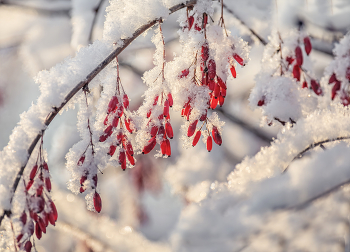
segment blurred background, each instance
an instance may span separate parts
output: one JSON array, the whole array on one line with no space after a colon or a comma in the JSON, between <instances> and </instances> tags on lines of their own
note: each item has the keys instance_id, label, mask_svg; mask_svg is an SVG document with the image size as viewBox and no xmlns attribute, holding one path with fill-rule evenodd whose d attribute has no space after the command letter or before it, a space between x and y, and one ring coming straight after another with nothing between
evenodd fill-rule
<instances>
[{"instance_id":1,"label":"blurred background","mask_svg":"<svg viewBox=\"0 0 350 252\"><path fill-rule=\"evenodd\" d=\"M173 153L169 159L155 159L153 155L139 156L135 168L124 172L118 167L111 167L99 176L103 206L101 214L96 214L86 210L84 195L73 195L66 187L69 175L65 168L65 155L73 144L80 140L76 127L76 117L77 109L64 112L54 120L45 133L45 145L48 155L48 161L54 185L52 194L60 215L57 226L48 230L41 240L35 243L38 252L70 251L74 252L111 251L171 251L170 237L180 215L190 203L198 202L206 196L205 191L212 183L225 181L228 174L247 156L253 156L262 146L267 146L280 129L278 125L270 127L262 120L260 111L250 108L247 100L254 83L254 75L259 72L264 46L272 29L303 29L310 34L314 49L311 55L316 76L320 78L331 59L334 45L348 31L350 22L350 4L348 0L226 0L224 14L226 28L235 36L239 36L249 43L251 50L249 64L243 68L238 67L236 80L229 79L226 103L218 111L221 120L225 121L222 146L215 146L210 154L201 143L191 149L183 149L182 144L177 138L182 120L179 112L171 111L175 138L171 141ZM49 69L67 57L71 57L82 47L102 38L105 10L109 0L0 0L0 148L6 146L12 130L19 120L20 116L39 95L39 89L34 79L39 71ZM122 83L131 100L131 108L136 110L143 100L142 94L147 89L141 78L144 72L152 68L154 47L150 39L153 33L149 31L146 36L139 37L119 56ZM171 61L175 54L179 54L177 12L164 21L163 29L166 45L166 60ZM218 21L219 4L215 2L217 10L212 19Z\"/></svg>"}]
</instances>

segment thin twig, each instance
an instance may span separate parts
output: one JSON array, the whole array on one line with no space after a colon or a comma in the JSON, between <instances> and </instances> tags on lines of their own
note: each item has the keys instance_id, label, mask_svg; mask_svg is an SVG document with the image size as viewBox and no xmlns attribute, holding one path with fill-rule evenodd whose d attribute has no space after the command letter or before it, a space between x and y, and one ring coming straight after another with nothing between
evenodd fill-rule
<instances>
[{"instance_id":1,"label":"thin twig","mask_svg":"<svg viewBox=\"0 0 350 252\"><path fill-rule=\"evenodd\" d=\"M123 40L123 46L117 48L105 59L90 73L69 92L59 107L54 107L52 112L48 114L47 118L44 122L45 127L35 138L32 142L27 151L28 155L25 164L21 167L16 176L12 187L12 191L11 202L12 202L13 195L17 189L20 180L22 176L27 163L37 143L47 128L59 112L84 86L89 84L93 79L95 77L117 56L133 41L141 34L150 28L158 22L161 18L157 18L142 26L134 32L132 36ZM169 13L171 14L175 12L188 6L194 5L197 0L190 0L185 3L179 4L174 6L169 9ZM6 209L0 217L0 226L5 215L10 217L12 213L10 209Z\"/></svg>"},{"instance_id":2,"label":"thin twig","mask_svg":"<svg viewBox=\"0 0 350 252\"><path fill-rule=\"evenodd\" d=\"M48 9L50 8L31 6L25 3L25 1L22 2L25 4L20 4L19 2L15 2L4 0L0 0L0 7L1 5L14 6L23 9L31 11L34 11L41 15L52 17L53 15L64 16L70 17L70 9L66 8L68 9L61 8L63 9Z\"/></svg>"},{"instance_id":3,"label":"thin twig","mask_svg":"<svg viewBox=\"0 0 350 252\"><path fill-rule=\"evenodd\" d=\"M226 10L228 12L233 16L244 26L260 41L263 45L267 45L267 41L264 39L251 28L241 19L230 9L224 4L223 5L223 6Z\"/></svg>"},{"instance_id":4,"label":"thin twig","mask_svg":"<svg viewBox=\"0 0 350 252\"><path fill-rule=\"evenodd\" d=\"M98 14L100 9L104 2L104 0L100 0L99 4L95 7L94 11L95 13L94 12L94 17L91 24L91 27L88 40L90 44L91 42L92 44L92 38L94 27L96 23Z\"/></svg>"},{"instance_id":5,"label":"thin twig","mask_svg":"<svg viewBox=\"0 0 350 252\"><path fill-rule=\"evenodd\" d=\"M296 156L292 161L302 158L303 154L312 149L316 147L320 146L323 146L323 148L321 147L323 150L324 146L322 145L325 143L337 141L350 139L350 136L346 137L340 137L333 139L329 139L312 144L302 151L297 155ZM288 167L281 173L285 173L288 170L289 166Z\"/></svg>"},{"instance_id":6,"label":"thin twig","mask_svg":"<svg viewBox=\"0 0 350 252\"><path fill-rule=\"evenodd\" d=\"M253 127L242 120L238 118L233 115L228 113L224 110L221 108L220 108L215 109L219 112L232 122L238 125L247 130L262 140L266 142L270 143L272 139L272 137L270 137L261 131Z\"/></svg>"},{"instance_id":7,"label":"thin twig","mask_svg":"<svg viewBox=\"0 0 350 252\"><path fill-rule=\"evenodd\" d=\"M333 192L337 191L339 189L343 186L350 183L350 179L347 180L342 182L343 183L338 184L323 192L301 203L297 204L293 206L287 207L286 210L301 210L305 208L310 205L310 203L314 202L314 201L327 196Z\"/></svg>"}]
</instances>

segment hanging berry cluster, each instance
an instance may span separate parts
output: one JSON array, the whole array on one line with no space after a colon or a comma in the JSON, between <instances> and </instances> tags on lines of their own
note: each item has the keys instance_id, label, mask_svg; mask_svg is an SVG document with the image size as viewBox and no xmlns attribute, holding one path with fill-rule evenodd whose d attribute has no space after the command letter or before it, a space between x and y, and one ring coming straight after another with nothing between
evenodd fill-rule
<instances>
[{"instance_id":1,"label":"hanging berry cluster","mask_svg":"<svg viewBox=\"0 0 350 252\"><path fill-rule=\"evenodd\" d=\"M208 16L206 12L202 13L188 8L187 13L187 22L183 29L184 33L195 33L196 36L201 36L200 48L193 53L194 57L193 63L189 67L185 69L178 75L180 79L186 78L191 80L192 84L207 91L209 95L205 98L201 97L199 99L197 94L194 95L189 91L182 109L181 114L188 121L187 130L187 137L193 137L192 142L192 147L197 144L203 132L205 131L207 150L212 151L212 137L217 145L222 145L222 139L218 124L208 118L208 109L216 110L217 105L223 106L225 100L227 87L226 82L228 75L228 68L235 79L236 77L235 61L242 66L246 65L243 59L236 50L235 44L230 40L224 27L224 22L223 15L220 19L223 39L229 41L229 48L223 53L226 57L218 57L222 52L219 51L217 41L211 41L210 39L214 30L219 30L212 24L208 24ZM199 114L193 111L198 108L198 99L204 100L205 104ZM197 130L198 120L203 122L199 130ZM208 25L212 30L207 33L208 29ZM202 129L205 124L205 129Z\"/></svg>"},{"instance_id":2,"label":"hanging berry cluster","mask_svg":"<svg viewBox=\"0 0 350 252\"><path fill-rule=\"evenodd\" d=\"M129 99L122 86L119 74L119 66L117 58L117 77L115 93L113 97L109 101L107 109L107 114L104 120L104 127L105 125L104 133L99 137L99 141L102 143L106 141L110 137L110 141L108 142L109 148L108 155L112 157L117 156L120 165L123 170L125 170L127 166L127 161L131 166L135 166L134 152L132 144L127 135L133 133L135 127L134 126L130 115L129 106Z\"/></svg>"},{"instance_id":3,"label":"hanging berry cluster","mask_svg":"<svg viewBox=\"0 0 350 252\"><path fill-rule=\"evenodd\" d=\"M28 252L31 251L32 245L30 239L34 232L37 238L41 240L42 233L46 233L46 228L48 224L55 225L58 215L55 204L50 197L51 185L49 169L44 157L43 144L43 138L42 136L37 159L29 174L29 178L26 182L23 178L26 200L25 208L18 219L21 226L21 231L19 234L15 234L16 240L16 246L20 249Z\"/></svg>"},{"instance_id":4,"label":"hanging berry cluster","mask_svg":"<svg viewBox=\"0 0 350 252\"><path fill-rule=\"evenodd\" d=\"M294 50L294 55L290 55L285 58L286 61L288 66L293 66L293 71L292 69L293 76L297 81L301 83L302 81L302 88L306 88L310 87L314 92L317 95L322 95L322 90L319 83L307 73L303 67L303 54L300 43L300 39L299 38L297 42L298 44ZM307 56L309 55L312 49L312 47L310 39L307 35L303 39L304 45L304 49ZM281 45L283 43L282 39L281 41Z\"/></svg>"},{"instance_id":5,"label":"hanging berry cluster","mask_svg":"<svg viewBox=\"0 0 350 252\"><path fill-rule=\"evenodd\" d=\"M139 141L141 140L142 152L144 154L150 153L155 147L157 143L160 145L160 152L163 157L171 157L171 150L170 139L172 139L174 135L170 119L170 109L173 105L173 98L168 83L165 79L165 45L162 31L161 22L159 22L159 28L153 39L153 41L157 47L155 55L155 63L156 67L148 73L151 75L159 72L153 83L150 83L152 93L139 111L141 111L140 116L144 118L144 111L147 111L146 116L142 124L140 134L146 137L146 141L142 141L139 137Z\"/></svg>"},{"instance_id":6,"label":"hanging berry cluster","mask_svg":"<svg viewBox=\"0 0 350 252\"><path fill-rule=\"evenodd\" d=\"M336 45L334 50L335 58L332 62L330 66L327 70L330 76L328 82L329 85L333 85L331 91L331 99L333 100L338 96L340 101L344 106L348 106L350 103L349 87L350 79L350 58L349 47L350 35L348 34L341 40L339 44Z\"/></svg>"}]
</instances>

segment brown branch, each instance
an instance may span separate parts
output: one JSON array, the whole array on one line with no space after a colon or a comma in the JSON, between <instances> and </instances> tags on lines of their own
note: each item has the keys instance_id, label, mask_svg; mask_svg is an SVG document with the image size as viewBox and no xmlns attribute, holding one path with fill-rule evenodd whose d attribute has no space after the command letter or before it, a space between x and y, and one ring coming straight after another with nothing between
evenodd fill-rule
<instances>
[{"instance_id":1,"label":"brown branch","mask_svg":"<svg viewBox=\"0 0 350 252\"><path fill-rule=\"evenodd\" d=\"M133 41L141 34L146 31L161 20L161 18L157 18L142 26L134 32L132 36L123 40L123 46L117 48L105 59L89 74L87 75L85 79L77 84L67 95L59 107L54 107L52 112L48 114L48 115L44 123L45 127L35 138L32 142L27 151L28 154L26 162L20 169L14 181L12 188L12 194L14 194L17 189L19 182L22 177L24 170L29 159L37 143L45 131L47 127L53 120L59 112L78 92L81 89L86 85L88 85L100 72ZM174 6L169 9L169 13L171 14L179 10L184 8L195 4L197 0L190 0L185 3L179 4ZM10 209L5 209L3 214L0 217L0 226L5 216L10 217L12 213ZM11 197L10 203L12 203L13 195Z\"/></svg>"},{"instance_id":2,"label":"brown branch","mask_svg":"<svg viewBox=\"0 0 350 252\"><path fill-rule=\"evenodd\" d=\"M103 6L104 0L100 0L99 4L94 8L94 17L91 24L91 28L89 34L88 42L91 43L92 43L92 38L94 27L97 21L97 19L98 13L101 8L102 4Z\"/></svg>"},{"instance_id":3,"label":"brown branch","mask_svg":"<svg viewBox=\"0 0 350 252\"><path fill-rule=\"evenodd\" d=\"M350 136L346 137L340 137L333 139L329 139L312 144L302 151L297 155L296 156L292 161L302 158L305 153L310 150L316 147L320 146L322 149L325 148L323 145L325 143L337 141L350 139ZM283 173L284 173L288 170L289 166L282 172Z\"/></svg>"},{"instance_id":4,"label":"brown branch","mask_svg":"<svg viewBox=\"0 0 350 252\"><path fill-rule=\"evenodd\" d=\"M336 185L321 193L301 203L297 204L293 206L287 207L286 210L301 210L307 207L308 206L313 202L321 198L325 197L334 192L338 190L343 186L350 183L350 179L346 180L341 183Z\"/></svg>"},{"instance_id":5,"label":"brown branch","mask_svg":"<svg viewBox=\"0 0 350 252\"><path fill-rule=\"evenodd\" d=\"M223 6L226 10L228 12L237 20L250 31L250 33L256 37L264 46L267 45L267 41L258 34L251 28L241 19L230 9L223 3Z\"/></svg>"},{"instance_id":6,"label":"brown branch","mask_svg":"<svg viewBox=\"0 0 350 252\"><path fill-rule=\"evenodd\" d=\"M228 113L224 110L221 108L216 108L217 112L219 112L223 115L233 123L234 123L245 129L257 137L266 142L269 143L272 141L272 137L268 136L268 135L252 126L240 119L233 115Z\"/></svg>"}]
</instances>

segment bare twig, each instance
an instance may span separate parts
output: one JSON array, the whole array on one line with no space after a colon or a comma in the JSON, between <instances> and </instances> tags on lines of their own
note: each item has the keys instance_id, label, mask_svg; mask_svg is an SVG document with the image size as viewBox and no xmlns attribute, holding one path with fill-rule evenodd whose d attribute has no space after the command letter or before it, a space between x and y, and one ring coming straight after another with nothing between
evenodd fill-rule
<instances>
[{"instance_id":1,"label":"bare twig","mask_svg":"<svg viewBox=\"0 0 350 252\"><path fill-rule=\"evenodd\" d=\"M305 153L310 150L316 147L320 146L322 149L325 148L323 145L325 143L337 141L350 139L350 136L346 137L340 137L333 139L329 139L312 144L308 147L302 151L297 155L296 156L293 160L294 162L294 160L302 158ZM288 170L289 166L282 172L283 173L284 173Z\"/></svg>"},{"instance_id":2,"label":"bare twig","mask_svg":"<svg viewBox=\"0 0 350 252\"><path fill-rule=\"evenodd\" d=\"M58 15L59 16L65 16L70 17L70 8L51 9L49 8L35 6L31 6L25 3L25 1L21 1L24 3L22 4L17 1L17 2L6 0L0 0L0 5L15 6L22 9L32 11L34 11L41 15L48 16Z\"/></svg>"},{"instance_id":3,"label":"bare twig","mask_svg":"<svg viewBox=\"0 0 350 252\"><path fill-rule=\"evenodd\" d=\"M14 181L12 188L12 193L14 194L18 186L20 180L22 176L27 163L37 143L45 131L47 127L53 120L59 112L82 88L90 83L97 74L102 70L117 56L133 41L141 34L150 28L154 25L159 22L160 18L157 18L142 26L134 32L132 36L123 40L123 46L117 48L95 68L92 72L87 75L85 79L77 84L67 95L59 107L54 107L52 112L48 114L48 115L44 123L45 127L35 138L32 142L27 151L28 154L26 162L20 169L17 174ZM190 0L185 3L179 4L174 6L169 9L169 13L171 14L175 12L188 6L194 5L197 0ZM5 215L10 217L12 213L10 209L6 209L0 217L0 226ZM12 204L13 195L12 195L10 201Z\"/></svg>"},{"instance_id":4,"label":"bare twig","mask_svg":"<svg viewBox=\"0 0 350 252\"><path fill-rule=\"evenodd\" d=\"M334 192L338 190L343 186L350 183L350 179L347 180L342 182L343 183L338 184L319 194L301 203L297 204L293 206L287 207L286 210L301 210L305 208L311 204L313 202L321 198L325 197Z\"/></svg>"},{"instance_id":5,"label":"bare twig","mask_svg":"<svg viewBox=\"0 0 350 252\"><path fill-rule=\"evenodd\" d=\"M224 4L223 5L223 6L226 10L228 12L233 16L244 26L249 30L252 34L253 35L264 45L267 45L267 43L265 39L263 38L258 34L251 28L241 19L230 9Z\"/></svg>"},{"instance_id":6,"label":"bare twig","mask_svg":"<svg viewBox=\"0 0 350 252\"><path fill-rule=\"evenodd\" d=\"M233 115L228 113L224 110L221 108L220 108L215 109L219 112L232 122L240 126L253 134L262 140L266 142L270 143L272 139L272 137L270 137L261 131L253 127L242 120L238 118Z\"/></svg>"},{"instance_id":7,"label":"bare twig","mask_svg":"<svg viewBox=\"0 0 350 252\"><path fill-rule=\"evenodd\" d=\"M91 42L92 44L92 38L94 27L97 21L97 19L98 13L101 8L102 4L103 6L104 0L100 0L99 4L98 4L94 10L95 14L94 12L94 17L91 24L91 27L88 40L90 44Z\"/></svg>"}]
</instances>

